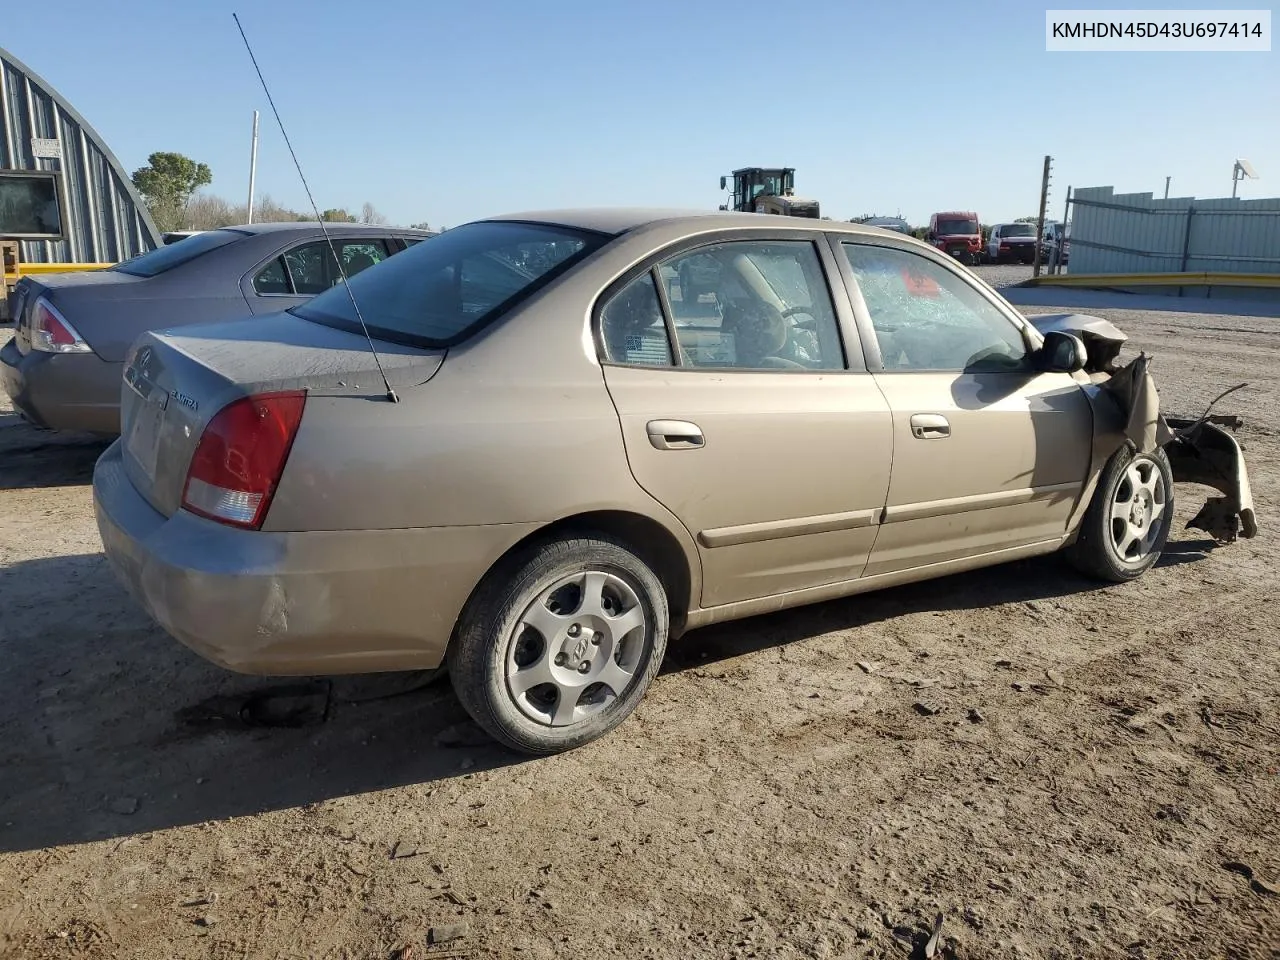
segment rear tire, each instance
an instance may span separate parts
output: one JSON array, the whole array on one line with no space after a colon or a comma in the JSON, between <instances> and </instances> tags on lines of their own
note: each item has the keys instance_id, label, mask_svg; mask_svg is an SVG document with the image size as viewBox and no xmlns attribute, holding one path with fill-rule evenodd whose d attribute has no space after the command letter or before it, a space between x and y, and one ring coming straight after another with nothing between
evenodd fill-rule
<instances>
[{"instance_id":1,"label":"rear tire","mask_svg":"<svg viewBox=\"0 0 1280 960\"><path fill-rule=\"evenodd\" d=\"M1138 454L1127 444L1114 455L1104 468L1092 500L1083 518L1077 540L1064 552L1068 562L1082 574L1105 582L1120 583L1136 579L1156 563L1165 547L1172 524L1174 501L1172 471L1165 451L1161 448L1149 454Z\"/></svg>"},{"instance_id":2,"label":"rear tire","mask_svg":"<svg viewBox=\"0 0 1280 960\"><path fill-rule=\"evenodd\" d=\"M661 665L667 643L669 623L668 600L663 585L648 565L627 546L602 533L540 543L500 564L483 580L464 610L447 656L450 677L459 700L476 723L502 744L525 754L546 755L573 749L601 737L620 725L636 709Z\"/></svg>"}]
</instances>

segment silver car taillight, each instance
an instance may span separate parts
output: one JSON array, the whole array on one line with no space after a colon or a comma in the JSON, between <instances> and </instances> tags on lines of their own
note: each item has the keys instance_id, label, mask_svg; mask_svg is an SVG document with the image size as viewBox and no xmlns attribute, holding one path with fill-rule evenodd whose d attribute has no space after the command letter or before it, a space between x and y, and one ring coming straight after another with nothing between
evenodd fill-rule
<instances>
[{"instance_id":1,"label":"silver car taillight","mask_svg":"<svg viewBox=\"0 0 1280 960\"><path fill-rule=\"evenodd\" d=\"M92 349L76 330L43 296L36 300L31 309L29 332L31 348L38 351L52 353L91 353Z\"/></svg>"}]
</instances>

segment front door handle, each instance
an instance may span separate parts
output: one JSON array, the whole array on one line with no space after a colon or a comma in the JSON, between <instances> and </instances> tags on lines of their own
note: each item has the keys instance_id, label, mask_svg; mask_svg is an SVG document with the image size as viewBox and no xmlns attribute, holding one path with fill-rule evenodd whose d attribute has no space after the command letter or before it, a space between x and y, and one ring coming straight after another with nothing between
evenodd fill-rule
<instances>
[{"instance_id":1,"label":"front door handle","mask_svg":"<svg viewBox=\"0 0 1280 960\"><path fill-rule=\"evenodd\" d=\"M659 450L680 450L701 448L705 443L705 438L700 428L692 422L676 420L654 420L647 423L646 430L650 443Z\"/></svg>"},{"instance_id":2,"label":"front door handle","mask_svg":"<svg viewBox=\"0 0 1280 960\"><path fill-rule=\"evenodd\" d=\"M911 432L916 439L942 439L950 436L950 428L949 421L943 416L936 414L915 414L910 417Z\"/></svg>"}]
</instances>

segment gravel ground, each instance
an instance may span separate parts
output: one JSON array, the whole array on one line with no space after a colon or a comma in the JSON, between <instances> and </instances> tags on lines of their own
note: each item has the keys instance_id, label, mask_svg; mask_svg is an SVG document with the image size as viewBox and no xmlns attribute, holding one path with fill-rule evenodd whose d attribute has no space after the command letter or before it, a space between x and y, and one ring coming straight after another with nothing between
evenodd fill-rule
<instances>
[{"instance_id":1,"label":"gravel ground","mask_svg":"<svg viewBox=\"0 0 1280 960\"><path fill-rule=\"evenodd\" d=\"M1033 267L1019 264L998 265L990 264L971 268L989 284L997 289L1008 287L1031 278L1033 273Z\"/></svg>"},{"instance_id":2,"label":"gravel ground","mask_svg":"<svg viewBox=\"0 0 1280 960\"><path fill-rule=\"evenodd\" d=\"M664 672L635 716L607 739L565 756L526 762L485 743L443 685L403 676L345 678L298 691L295 728L244 722L244 707L271 682L219 672L165 637L122 593L100 557L87 480L102 444L76 437L51 442L0 410L0 957L114 958L687 957L833 958L922 956L937 916L943 957L1275 957L1280 925L1280 679L1275 491L1279 475L1276 319L1097 307L1153 356L1167 410L1195 410L1228 384L1251 382L1223 406L1239 414L1263 532L1257 539L1218 549L1179 523L1162 564L1135 584L1099 590L1048 558L697 631L672 648ZM1180 522L1200 507L1203 490L1180 488Z\"/></svg>"}]
</instances>

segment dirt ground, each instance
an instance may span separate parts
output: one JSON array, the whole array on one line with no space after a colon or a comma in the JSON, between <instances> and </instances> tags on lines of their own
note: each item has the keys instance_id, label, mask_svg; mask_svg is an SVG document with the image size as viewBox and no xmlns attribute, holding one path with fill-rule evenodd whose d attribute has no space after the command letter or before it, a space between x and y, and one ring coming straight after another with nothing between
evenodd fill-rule
<instances>
[{"instance_id":1,"label":"dirt ground","mask_svg":"<svg viewBox=\"0 0 1280 960\"><path fill-rule=\"evenodd\" d=\"M1195 412L1226 385L1249 381L1221 410L1240 413L1262 534L1221 549L1184 527L1206 491L1181 487L1174 536L1162 564L1135 584L1101 590L1047 558L698 631L672 648L666 669L635 716L607 739L565 756L520 760L478 738L447 687L412 676L341 678L263 700L275 683L221 672L173 643L127 600L100 556L88 481L102 444L75 438L53 441L0 412L0 956L118 958L632 957L922 957L939 915L938 955L958 957L1280 957L1280 633L1276 490L1280 466L1277 318L1097 308L1151 354L1168 413Z\"/></svg>"}]
</instances>

